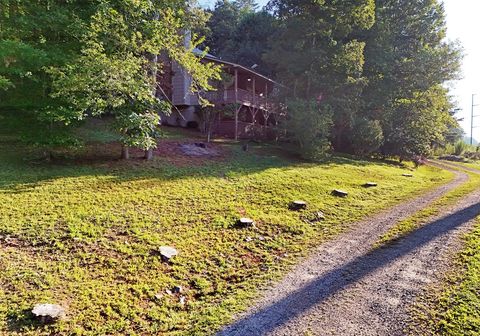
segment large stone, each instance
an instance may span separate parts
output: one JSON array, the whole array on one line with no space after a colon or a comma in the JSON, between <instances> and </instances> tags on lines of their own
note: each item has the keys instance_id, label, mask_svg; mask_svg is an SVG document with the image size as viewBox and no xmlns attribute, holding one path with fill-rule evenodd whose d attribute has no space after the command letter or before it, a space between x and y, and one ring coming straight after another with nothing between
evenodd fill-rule
<instances>
[{"instance_id":1,"label":"large stone","mask_svg":"<svg viewBox=\"0 0 480 336\"><path fill-rule=\"evenodd\" d=\"M248 218L241 218L237 220L237 226L242 227L253 227L255 226L255 222L252 219Z\"/></svg>"},{"instance_id":2,"label":"large stone","mask_svg":"<svg viewBox=\"0 0 480 336\"><path fill-rule=\"evenodd\" d=\"M294 200L296 201L291 202L289 206L290 209L295 211L302 210L306 209L307 207L307 203L304 201L298 200Z\"/></svg>"},{"instance_id":3,"label":"large stone","mask_svg":"<svg viewBox=\"0 0 480 336\"><path fill-rule=\"evenodd\" d=\"M378 184L374 182L366 182L363 186L367 188L376 187Z\"/></svg>"},{"instance_id":4,"label":"large stone","mask_svg":"<svg viewBox=\"0 0 480 336\"><path fill-rule=\"evenodd\" d=\"M163 260L168 261L174 257L178 255L178 251L174 248L169 246L161 246L159 249L160 254Z\"/></svg>"},{"instance_id":5,"label":"large stone","mask_svg":"<svg viewBox=\"0 0 480 336\"><path fill-rule=\"evenodd\" d=\"M57 304L44 303L44 304L36 304L32 310L32 314L38 318L42 320L42 322L46 322L50 323L65 318L66 314L65 309L61 306Z\"/></svg>"},{"instance_id":6,"label":"large stone","mask_svg":"<svg viewBox=\"0 0 480 336\"><path fill-rule=\"evenodd\" d=\"M344 197L348 196L348 192L338 189L336 189L332 191L333 196Z\"/></svg>"}]
</instances>

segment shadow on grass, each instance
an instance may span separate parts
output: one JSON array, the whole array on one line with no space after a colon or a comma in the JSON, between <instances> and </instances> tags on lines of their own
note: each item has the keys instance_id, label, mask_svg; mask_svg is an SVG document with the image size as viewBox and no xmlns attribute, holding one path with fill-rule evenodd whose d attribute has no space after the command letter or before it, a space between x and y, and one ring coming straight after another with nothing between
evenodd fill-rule
<instances>
[{"instance_id":1,"label":"shadow on grass","mask_svg":"<svg viewBox=\"0 0 480 336\"><path fill-rule=\"evenodd\" d=\"M7 316L7 321L8 331L13 332L23 332L27 330L44 329L50 328L49 326L53 325L53 321L42 321L36 318L33 314L30 309L26 309L18 313L13 316Z\"/></svg>"},{"instance_id":2,"label":"shadow on grass","mask_svg":"<svg viewBox=\"0 0 480 336\"><path fill-rule=\"evenodd\" d=\"M188 164L177 165L169 161L164 157L156 156L153 161L146 161L141 158L142 153L138 152L130 161L119 160L117 155L121 149L119 144L104 144L101 151L90 156L82 157L64 158L50 162L39 160L24 159L33 155L23 147L13 143L0 142L0 192L7 193L18 193L27 192L39 186L43 183L60 178L73 178L85 176L106 176L117 182L133 181L145 179L168 180L181 179L191 177L220 177L252 174L273 168L283 168L287 169L300 166L305 167L312 165L332 168L346 164L357 166L367 166L373 163L392 166L392 162L384 162L377 160L363 160L346 157L334 157L322 162L310 163L284 151L280 146L263 145L259 144L251 146L251 150L243 152L239 143L227 143L217 144L227 153L220 159L211 159L205 158L201 160L186 157L182 160Z\"/></svg>"},{"instance_id":3,"label":"shadow on grass","mask_svg":"<svg viewBox=\"0 0 480 336\"><path fill-rule=\"evenodd\" d=\"M221 336L246 335L265 335L279 328L286 323L324 301L334 294L359 281L373 272L389 264L440 237L447 234L480 215L480 204L476 204L426 225L404 236L402 240L382 248L378 248L347 263L336 267L312 281L301 289L290 294L282 299L243 318L229 326L217 335Z\"/></svg>"}]
</instances>

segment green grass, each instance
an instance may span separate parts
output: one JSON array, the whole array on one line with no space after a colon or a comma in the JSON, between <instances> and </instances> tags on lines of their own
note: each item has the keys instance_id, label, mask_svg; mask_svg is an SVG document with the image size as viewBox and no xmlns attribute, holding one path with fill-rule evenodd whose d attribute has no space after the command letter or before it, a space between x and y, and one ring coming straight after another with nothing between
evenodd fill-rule
<instances>
[{"instance_id":1,"label":"green grass","mask_svg":"<svg viewBox=\"0 0 480 336\"><path fill-rule=\"evenodd\" d=\"M409 328L412 335L429 335L468 336L479 335L480 325L480 219L478 219L474 229L464 237L464 245L461 252L455 258L454 267L441 283L430 287L426 293L422 295L413 310L413 319ZM434 216L439 214L444 208L454 204L466 195L480 188L480 175L466 171L470 178L468 181L431 204L431 205L396 225L384 235L381 238L377 244L378 247L391 243L401 238L427 222ZM470 165L463 164L468 167L476 168Z\"/></svg>"},{"instance_id":2,"label":"green grass","mask_svg":"<svg viewBox=\"0 0 480 336\"><path fill-rule=\"evenodd\" d=\"M457 163L460 165L464 165L464 166L469 168L478 169L480 170L480 162L478 161L473 161L473 162Z\"/></svg>"},{"instance_id":3,"label":"green grass","mask_svg":"<svg viewBox=\"0 0 480 336\"><path fill-rule=\"evenodd\" d=\"M480 331L480 220L478 220L475 229L465 237L465 245L464 249L458 258L458 270L457 275L452 277L449 284L445 289L443 294L440 299L438 306L440 308L435 319L436 323L433 327L433 332L445 335L478 335Z\"/></svg>"},{"instance_id":4,"label":"green grass","mask_svg":"<svg viewBox=\"0 0 480 336\"><path fill-rule=\"evenodd\" d=\"M480 187L480 175L479 175L465 171L465 173L469 175L469 180L458 187L452 190L425 208L417 212L413 215L399 222L388 230L384 235L382 235L376 245L381 246L398 240L429 221L433 216L437 215L446 207L453 205L466 195L474 191Z\"/></svg>"},{"instance_id":5,"label":"green grass","mask_svg":"<svg viewBox=\"0 0 480 336\"><path fill-rule=\"evenodd\" d=\"M449 273L441 285L433 288L422 298L422 302L415 307L414 313L413 334L418 335L473 336L479 335L480 326L480 219L478 219L473 231L464 236L464 246L462 252L457 255L454 266L454 270Z\"/></svg>"},{"instance_id":6,"label":"green grass","mask_svg":"<svg viewBox=\"0 0 480 336\"><path fill-rule=\"evenodd\" d=\"M407 169L385 163L336 158L319 165L296 161L257 145L245 154L237 145L224 144L229 156L220 160L176 167L160 157L151 162L133 160L128 163L109 161L89 165L67 162L52 164L36 164L23 160L26 155L23 148L7 137L0 139L0 334L45 335L143 335L158 334L181 335L208 335L231 319L232 314L245 308L257 294L258 287L277 277L311 248L343 231L353 222L451 179L451 173L427 167L416 169L413 178L401 177ZM29 312L35 303L57 302L67 308L69 318L57 324L45 326L36 324ZM180 253L171 264L163 263L156 252L161 245L175 246ZM252 217L257 223L257 229L239 229L232 224L241 216ZM304 213L288 211L288 202L304 198L310 205ZM186 305L179 304L179 295L168 295L165 290L179 284L185 291ZM328 217L325 221L312 224L302 219L320 209ZM336 198L330 194L335 187L350 192L347 198ZM367 181L379 182L378 188L365 189L361 185Z\"/></svg>"}]
</instances>

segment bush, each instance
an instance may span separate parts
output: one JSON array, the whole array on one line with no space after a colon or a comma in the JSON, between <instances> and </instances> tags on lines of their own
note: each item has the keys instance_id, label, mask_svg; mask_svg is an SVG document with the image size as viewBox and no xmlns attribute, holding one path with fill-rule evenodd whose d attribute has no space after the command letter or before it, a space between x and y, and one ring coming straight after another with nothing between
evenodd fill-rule
<instances>
[{"instance_id":1,"label":"bush","mask_svg":"<svg viewBox=\"0 0 480 336\"><path fill-rule=\"evenodd\" d=\"M468 146L464 141L460 140L456 142L454 146L454 153L452 153L458 156L461 155L467 150Z\"/></svg>"},{"instance_id":2,"label":"bush","mask_svg":"<svg viewBox=\"0 0 480 336\"><path fill-rule=\"evenodd\" d=\"M326 156L331 147L330 141L328 139L332 125L332 113L331 108L327 105L320 106L317 102L313 100L309 101L296 99L287 102L288 113L287 128L293 143L296 145L297 150L301 156L308 159L317 160Z\"/></svg>"},{"instance_id":3,"label":"bush","mask_svg":"<svg viewBox=\"0 0 480 336\"><path fill-rule=\"evenodd\" d=\"M368 155L373 153L378 150L383 143L384 138L382 128L379 121L375 120L369 120L365 118L357 118L354 123L353 130L351 135L351 139L352 147L356 155Z\"/></svg>"}]
</instances>

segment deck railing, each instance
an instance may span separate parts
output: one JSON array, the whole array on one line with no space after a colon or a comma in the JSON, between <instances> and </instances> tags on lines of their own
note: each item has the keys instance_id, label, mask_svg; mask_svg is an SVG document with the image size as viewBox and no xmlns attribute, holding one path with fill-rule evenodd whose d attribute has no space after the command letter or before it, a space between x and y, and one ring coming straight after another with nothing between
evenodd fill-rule
<instances>
[{"instance_id":1,"label":"deck railing","mask_svg":"<svg viewBox=\"0 0 480 336\"><path fill-rule=\"evenodd\" d=\"M203 96L212 103L216 105L219 104L230 104L239 103L244 105L262 109L266 109L271 108L271 104L267 100L265 97L243 89L237 89L237 95L235 95L235 90L227 90L209 91L204 93Z\"/></svg>"}]
</instances>

